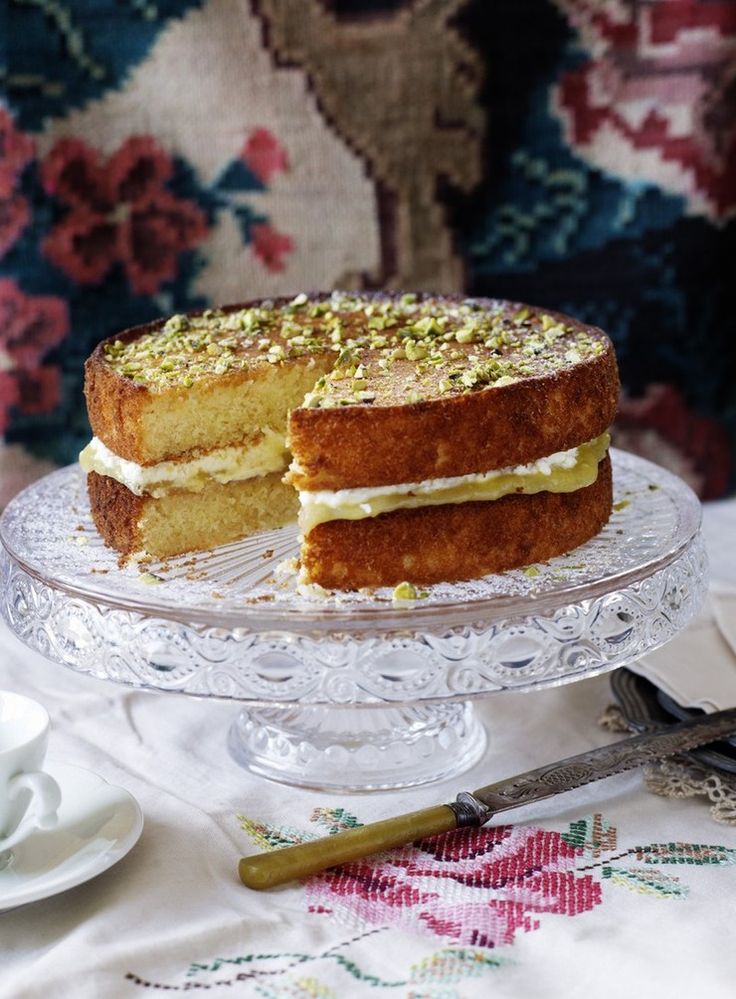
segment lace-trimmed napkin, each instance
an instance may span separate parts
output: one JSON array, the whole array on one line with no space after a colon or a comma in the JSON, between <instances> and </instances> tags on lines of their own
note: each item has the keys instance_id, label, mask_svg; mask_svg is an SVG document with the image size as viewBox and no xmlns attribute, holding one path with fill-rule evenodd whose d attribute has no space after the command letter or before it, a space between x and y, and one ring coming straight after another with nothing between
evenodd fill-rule
<instances>
[{"instance_id":1,"label":"lace-trimmed napkin","mask_svg":"<svg viewBox=\"0 0 736 999\"><path fill-rule=\"evenodd\" d=\"M630 668L651 681L683 707L696 707L709 712L736 706L736 501L732 499L706 503L703 512L703 531L710 561L710 593L702 612L683 633L663 648L642 658Z\"/></svg>"},{"instance_id":2,"label":"lace-trimmed napkin","mask_svg":"<svg viewBox=\"0 0 736 999\"><path fill-rule=\"evenodd\" d=\"M701 613L685 632L661 649L644 657L629 667L635 672L647 678L682 706L702 709L709 712L736 706L736 588L717 585L710 594Z\"/></svg>"},{"instance_id":3,"label":"lace-trimmed napkin","mask_svg":"<svg viewBox=\"0 0 736 999\"><path fill-rule=\"evenodd\" d=\"M736 562L733 551L736 534L736 503L729 501L707 504L704 513L704 532L711 562L711 592L700 614L681 635L661 649L644 657L629 667L652 682L682 706L710 712L736 706ZM677 799L700 797L708 799L710 815L718 822L736 825L736 776L717 772L689 758L676 757L646 768L644 776L647 788L659 796ZM609 709L601 723L613 730L627 730L619 709Z\"/></svg>"}]
</instances>

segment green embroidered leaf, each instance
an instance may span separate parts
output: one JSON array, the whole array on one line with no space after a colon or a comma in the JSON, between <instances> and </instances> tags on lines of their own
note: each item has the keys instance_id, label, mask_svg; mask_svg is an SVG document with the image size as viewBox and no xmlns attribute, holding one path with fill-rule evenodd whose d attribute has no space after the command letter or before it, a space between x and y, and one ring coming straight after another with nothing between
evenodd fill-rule
<instances>
[{"instance_id":1,"label":"green embroidered leaf","mask_svg":"<svg viewBox=\"0 0 736 999\"><path fill-rule=\"evenodd\" d=\"M207 963L196 962L190 963L186 976L194 976L201 973L215 973L228 966L237 967L248 965L266 965L266 967L259 967L253 974L261 974L276 975L284 972L295 965L318 959L315 955L304 953L282 951L273 953L251 953L228 958L218 957ZM274 969L267 966L271 962L285 962L290 962L287 967Z\"/></svg>"},{"instance_id":2,"label":"green embroidered leaf","mask_svg":"<svg viewBox=\"0 0 736 999\"><path fill-rule=\"evenodd\" d=\"M374 974L363 970L355 961L337 952L334 947L320 953L313 954L293 952L245 954L230 958L217 958L208 963L190 963L187 975L192 977L202 973L213 973L229 966L256 965L251 974L254 979L264 974L274 979L293 969L297 965L322 961L332 962L356 980L375 987L392 988L402 987L409 983L404 980L385 980ZM288 962L285 967L278 968L270 967L270 962ZM336 946L345 946L355 942L357 937ZM301 982L308 980L306 976L297 980ZM275 993L280 996L287 993Z\"/></svg>"},{"instance_id":3,"label":"green embroidered leaf","mask_svg":"<svg viewBox=\"0 0 736 999\"><path fill-rule=\"evenodd\" d=\"M341 807L317 807L313 811L310 817L311 821L327 829L329 836L341 831L347 829L355 828L364 825L355 816Z\"/></svg>"},{"instance_id":4,"label":"green embroidered leaf","mask_svg":"<svg viewBox=\"0 0 736 999\"><path fill-rule=\"evenodd\" d=\"M333 989L312 976L288 980L276 986L269 986L261 984L257 985L255 991L262 999L337 999L337 995Z\"/></svg>"},{"instance_id":5,"label":"green embroidered leaf","mask_svg":"<svg viewBox=\"0 0 736 999\"><path fill-rule=\"evenodd\" d=\"M570 823L568 831L561 834L561 839L569 845L575 848L582 848L588 836L589 819L580 819Z\"/></svg>"},{"instance_id":6,"label":"green embroidered leaf","mask_svg":"<svg viewBox=\"0 0 736 999\"><path fill-rule=\"evenodd\" d=\"M681 884L677 878L669 876L659 871L655 871L638 868L622 868L607 866L602 869L602 876L614 884L625 887L643 894L672 898L685 898L689 892L689 888Z\"/></svg>"},{"instance_id":7,"label":"green embroidered leaf","mask_svg":"<svg viewBox=\"0 0 736 999\"><path fill-rule=\"evenodd\" d=\"M241 827L257 845L264 849L275 849L317 839L319 834L288 826L272 826L266 823L251 819L243 815L236 815ZM326 830L331 835L344 829L355 828L363 824L353 815L342 808L317 807L309 819Z\"/></svg>"},{"instance_id":8,"label":"green embroidered leaf","mask_svg":"<svg viewBox=\"0 0 736 999\"><path fill-rule=\"evenodd\" d=\"M697 866L712 865L736 865L736 849L718 845L710 845L674 842L633 847L628 852L638 860L648 864L689 864Z\"/></svg>"},{"instance_id":9,"label":"green embroidered leaf","mask_svg":"<svg viewBox=\"0 0 736 999\"><path fill-rule=\"evenodd\" d=\"M237 818L242 828L255 843L263 849L274 849L292 845L317 838L315 834L307 833L300 829L292 827L275 827L263 822L256 821L239 814Z\"/></svg>"},{"instance_id":10,"label":"green embroidered leaf","mask_svg":"<svg viewBox=\"0 0 736 999\"><path fill-rule=\"evenodd\" d=\"M561 835L562 840L574 848L583 850L585 854L594 857L599 857L602 852L609 852L616 849L617 833L616 827L603 818L601 814L596 814L571 822L567 832Z\"/></svg>"},{"instance_id":11,"label":"green embroidered leaf","mask_svg":"<svg viewBox=\"0 0 736 999\"><path fill-rule=\"evenodd\" d=\"M369 973L363 971L356 962L351 960L340 954L325 952L324 957L328 956L336 962L340 967L351 975L357 980L378 987L387 987L394 988L403 986L408 983L403 980L386 980L382 979L376 975Z\"/></svg>"},{"instance_id":12,"label":"green embroidered leaf","mask_svg":"<svg viewBox=\"0 0 736 999\"><path fill-rule=\"evenodd\" d=\"M473 977L480 977L490 967L498 967L506 963L500 958L484 950L446 948L430 955L410 967L410 983L436 982L446 984Z\"/></svg>"}]
</instances>

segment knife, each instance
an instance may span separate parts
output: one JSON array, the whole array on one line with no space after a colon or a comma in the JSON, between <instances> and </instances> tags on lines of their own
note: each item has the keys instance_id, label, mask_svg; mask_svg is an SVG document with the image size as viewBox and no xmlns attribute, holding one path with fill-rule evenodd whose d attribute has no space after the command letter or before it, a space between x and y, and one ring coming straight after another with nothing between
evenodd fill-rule
<instances>
[{"instance_id":1,"label":"knife","mask_svg":"<svg viewBox=\"0 0 736 999\"><path fill-rule=\"evenodd\" d=\"M543 799L705 744L736 733L736 707L711 714L704 719L695 719L668 726L663 730L635 736L524 773L470 792L461 792L453 803L439 805L340 832L328 837L244 858L239 861L239 878L249 888L263 890L312 875L328 868L462 827L483 825L500 812Z\"/></svg>"}]
</instances>

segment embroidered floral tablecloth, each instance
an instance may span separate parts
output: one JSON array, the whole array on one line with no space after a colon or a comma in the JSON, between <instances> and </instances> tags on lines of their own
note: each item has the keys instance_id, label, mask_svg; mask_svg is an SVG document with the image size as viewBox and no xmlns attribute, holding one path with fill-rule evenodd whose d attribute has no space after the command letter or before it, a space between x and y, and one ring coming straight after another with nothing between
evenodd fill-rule
<instances>
[{"instance_id":1,"label":"embroidered floral tablecloth","mask_svg":"<svg viewBox=\"0 0 736 999\"><path fill-rule=\"evenodd\" d=\"M53 719L49 758L89 768L131 791L143 806L146 823L142 838L128 857L96 879L55 897L0 914L0 996L7 997L129 997L193 991L267 999L301 999L363 996L441 999L480 996L668 996L693 993L719 998L734 995L736 953L727 943L736 891L736 827L715 823L699 798L671 801L646 792L640 772L628 773L509 814L506 822L425 842L265 894L252 893L237 881L238 857L449 799L458 791L612 740L596 722L611 699L606 676L543 692L493 697L480 707L491 736L488 756L459 782L379 795L338 795L282 788L250 776L228 757L224 736L236 708L231 704L136 691L77 676L30 653L3 628L0 634L0 686L30 693L48 706ZM706 527L717 574L734 573L724 552L736 549L736 500L708 509Z\"/></svg>"}]
</instances>

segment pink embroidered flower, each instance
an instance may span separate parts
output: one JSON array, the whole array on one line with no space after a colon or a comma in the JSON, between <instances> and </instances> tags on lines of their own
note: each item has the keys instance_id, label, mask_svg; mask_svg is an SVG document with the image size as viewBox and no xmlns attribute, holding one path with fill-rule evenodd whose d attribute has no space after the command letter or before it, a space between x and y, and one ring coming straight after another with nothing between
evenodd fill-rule
<instances>
[{"instance_id":1,"label":"pink embroidered flower","mask_svg":"<svg viewBox=\"0 0 736 999\"><path fill-rule=\"evenodd\" d=\"M64 300L51 296L31 296L24 294L12 279L0 279L0 433L7 427L9 409L15 405L28 414L47 412L54 408L59 399L59 373L55 368L41 365L45 354L64 339L69 329L67 308Z\"/></svg>"},{"instance_id":2,"label":"pink embroidered flower","mask_svg":"<svg viewBox=\"0 0 736 999\"><path fill-rule=\"evenodd\" d=\"M195 205L172 194L165 186L174 173L172 159L149 137L129 138L105 163L98 152L79 139L69 138L58 141L42 164L41 177L45 190L67 205L69 210L44 240L43 249L49 259L73 280L81 284L94 284L102 281L116 262L123 265L134 293L151 296L177 275L179 254L198 245L207 234L207 222L203 212Z\"/></svg>"},{"instance_id":3,"label":"pink embroidered flower","mask_svg":"<svg viewBox=\"0 0 736 999\"><path fill-rule=\"evenodd\" d=\"M690 411L680 393L673 385L649 385L643 397L635 399L624 396L621 401L612 436L615 446L638 454L668 468L686 480L702 499L713 499L724 495L728 486L731 463L731 451L726 431L714 421Z\"/></svg>"},{"instance_id":4,"label":"pink embroidered flower","mask_svg":"<svg viewBox=\"0 0 736 999\"><path fill-rule=\"evenodd\" d=\"M268 270L275 272L283 271L285 267L284 257L293 250L293 240L287 235L280 233L268 223L257 223L251 226L251 233L255 253L261 260Z\"/></svg>"},{"instance_id":5,"label":"pink embroidered flower","mask_svg":"<svg viewBox=\"0 0 736 999\"><path fill-rule=\"evenodd\" d=\"M541 913L555 913L573 916L589 911L601 903L601 885L590 873L579 874L575 868L583 849L568 844L559 833L533 827L499 827L490 829L466 830L422 842L418 847L393 852L380 863L356 862L331 871L305 884L310 911L334 914L351 925L390 925L419 935L440 936L462 945L488 947L512 943L517 930L537 930Z\"/></svg>"},{"instance_id":6,"label":"pink embroidered flower","mask_svg":"<svg viewBox=\"0 0 736 999\"><path fill-rule=\"evenodd\" d=\"M735 73L736 7L731 0L651 0L645 3L614 0L602 5L598 0L554 0L577 30L591 58L562 77L557 94L558 109L565 120L571 143L599 168L639 181L647 179L688 198L691 209L721 218L736 210L736 123L731 107Z\"/></svg>"},{"instance_id":7,"label":"pink embroidered flower","mask_svg":"<svg viewBox=\"0 0 736 999\"><path fill-rule=\"evenodd\" d=\"M240 153L240 158L257 178L267 185L272 176L277 173L288 169L288 162L286 152L272 133L264 128L259 128L250 133Z\"/></svg>"},{"instance_id":8,"label":"pink embroidered flower","mask_svg":"<svg viewBox=\"0 0 736 999\"><path fill-rule=\"evenodd\" d=\"M26 199L16 191L18 180L25 166L34 157L34 143L28 136L16 129L11 117L4 109L0 108L0 258L5 255L17 240L29 221L30 211Z\"/></svg>"}]
</instances>

